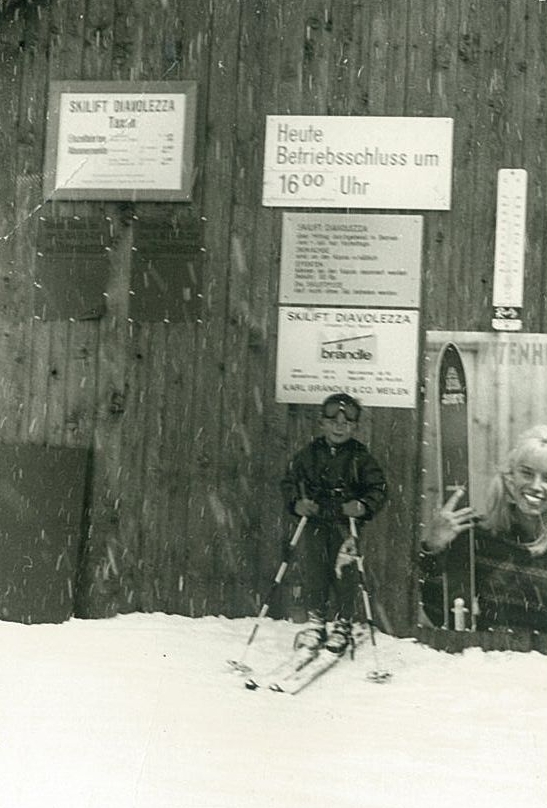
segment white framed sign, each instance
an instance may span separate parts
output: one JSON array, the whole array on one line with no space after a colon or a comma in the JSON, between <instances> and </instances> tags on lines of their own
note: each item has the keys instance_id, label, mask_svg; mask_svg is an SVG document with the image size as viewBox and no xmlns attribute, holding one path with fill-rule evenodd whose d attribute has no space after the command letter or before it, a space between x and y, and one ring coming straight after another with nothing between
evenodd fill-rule
<instances>
[{"instance_id":1,"label":"white framed sign","mask_svg":"<svg viewBox=\"0 0 547 808\"><path fill-rule=\"evenodd\" d=\"M453 118L419 117L283 116L267 115L263 186L263 204L267 206L330 208L373 208L422 210L449 210L451 201Z\"/></svg>"},{"instance_id":2,"label":"white framed sign","mask_svg":"<svg viewBox=\"0 0 547 808\"><path fill-rule=\"evenodd\" d=\"M186 201L190 199L193 185L196 94L196 82L83 82L55 81L50 84L44 175L44 198L78 199Z\"/></svg>"},{"instance_id":3,"label":"white framed sign","mask_svg":"<svg viewBox=\"0 0 547 808\"><path fill-rule=\"evenodd\" d=\"M381 306L418 308L420 304L421 266L423 216L356 214L283 212L283 221L279 301L283 303L332 305Z\"/></svg>"},{"instance_id":4,"label":"white framed sign","mask_svg":"<svg viewBox=\"0 0 547 808\"><path fill-rule=\"evenodd\" d=\"M416 399L419 312L414 310L379 309L319 308L281 306L279 310L278 328L276 388L276 401L283 403L318 404L329 394L335 392L347 392L368 407L415 408Z\"/></svg>"}]
</instances>

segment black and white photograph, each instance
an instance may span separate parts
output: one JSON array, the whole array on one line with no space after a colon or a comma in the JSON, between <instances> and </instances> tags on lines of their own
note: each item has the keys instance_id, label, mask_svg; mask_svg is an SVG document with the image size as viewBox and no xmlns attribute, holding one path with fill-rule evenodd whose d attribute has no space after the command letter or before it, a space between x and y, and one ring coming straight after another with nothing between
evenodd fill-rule
<instances>
[{"instance_id":1,"label":"black and white photograph","mask_svg":"<svg viewBox=\"0 0 547 808\"><path fill-rule=\"evenodd\" d=\"M547 67L547 0L0 0L0 808L544 808L547 804Z\"/></svg>"}]
</instances>

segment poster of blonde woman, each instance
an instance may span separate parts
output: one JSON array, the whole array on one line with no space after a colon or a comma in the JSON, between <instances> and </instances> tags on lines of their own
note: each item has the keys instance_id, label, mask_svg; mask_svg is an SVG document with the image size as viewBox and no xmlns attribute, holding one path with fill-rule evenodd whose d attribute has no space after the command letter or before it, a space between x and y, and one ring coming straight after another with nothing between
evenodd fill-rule
<instances>
[{"instance_id":1,"label":"poster of blonde woman","mask_svg":"<svg viewBox=\"0 0 547 808\"><path fill-rule=\"evenodd\" d=\"M455 332L433 331L427 333L425 355L425 407L424 412L420 573L420 623L427 626L477 630L499 629L547 632L547 334Z\"/></svg>"}]
</instances>

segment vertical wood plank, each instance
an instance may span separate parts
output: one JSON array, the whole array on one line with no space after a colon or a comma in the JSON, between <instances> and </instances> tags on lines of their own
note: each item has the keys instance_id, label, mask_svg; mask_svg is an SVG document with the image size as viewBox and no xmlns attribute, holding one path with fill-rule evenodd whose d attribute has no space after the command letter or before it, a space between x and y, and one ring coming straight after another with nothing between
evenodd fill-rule
<instances>
[{"instance_id":1,"label":"vertical wood plank","mask_svg":"<svg viewBox=\"0 0 547 808\"><path fill-rule=\"evenodd\" d=\"M327 113L329 90L329 80L332 63L332 29L333 25L332 10L332 3L328 0L305 0L302 4L304 29L303 66L302 72L303 82L302 86L304 105L302 113L320 115Z\"/></svg>"},{"instance_id":2,"label":"vertical wood plank","mask_svg":"<svg viewBox=\"0 0 547 808\"><path fill-rule=\"evenodd\" d=\"M40 320L33 318L31 327L29 372L31 380L28 413L26 421L27 434L24 439L32 443L44 444L46 440L47 397L51 328Z\"/></svg>"},{"instance_id":3,"label":"vertical wood plank","mask_svg":"<svg viewBox=\"0 0 547 808\"><path fill-rule=\"evenodd\" d=\"M422 316L425 327L431 329L442 328L446 320L449 303L447 296L452 270L451 244L453 237L453 216L451 212L429 212L427 219L427 227L424 234L424 270L422 282ZM458 84L458 49L459 3L442 2L435 5L435 28L432 79L432 114L441 117L449 117L454 119L454 138L458 136L460 122L455 110L455 95ZM452 210L457 203L456 188L453 187Z\"/></svg>"},{"instance_id":4,"label":"vertical wood plank","mask_svg":"<svg viewBox=\"0 0 547 808\"><path fill-rule=\"evenodd\" d=\"M47 81L72 71L81 58L81 29L79 17L66 18L63 3L53 2L45 14L41 8L36 9L35 30L31 37L32 47L28 49L25 67L26 92L20 101L20 118L26 121L27 133L20 148L21 189L28 188L25 175L34 170L39 178L43 163L43 145L46 117ZM64 430L65 368L68 346L62 339L65 323L47 323L33 317L30 332L32 352L28 376L28 415L25 421L25 430L30 440L39 443L51 441L54 445L63 443ZM30 278L34 277L38 219L43 210L43 202L33 208L32 199L20 192L18 203L19 214L24 223L18 245L19 263L26 267ZM28 294L27 303L30 307L29 318L33 310L33 294ZM79 16L84 6L75 2L74 9ZM37 183L37 193L41 194L41 183ZM35 122L31 112L34 108L36 116ZM49 59L45 60L45 55L49 50ZM36 141L37 148L31 148Z\"/></svg>"},{"instance_id":5,"label":"vertical wood plank","mask_svg":"<svg viewBox=\"0 0 547 808\"><path fill-rule=\"evenodd\" d=\"M256 532L258 500L251 495L250 467L252 452L249 440L246 413L249 392L245 381L249 359L251 336L256 325L256 316L251 307L252 290L255 282L252 253L256 212L260 204L260 189L255 181L260 172L264 131L262 119L255 114L260 97L260 55L263 45L263 0L254 0L241 7L239 31L239 54L236 93L236 109L234 127L234 169L229 269L224 346L224 382L222 388L223 434L220 450L220 471L215 512L217 517L220 539L217 543L214 561L221 587L218 592L219 606L224 613L230 613L233 604L249 605L248 599L252 586L253 543L257 541ZM251 524L255 533L251 538Z\"/></svg>"},{"instance_id":6,"label":"vertical wood plank","mask_svg":"<svg viewBox=\"0 0 547 808\"><path fill-rule=\"evenodd\" d=\"M50 29L51 35L49 47L50 51L49 65L50 69L50 77L59 80L80 78L83 60L84 42L84 24L86 8L86 0L74 0L68 4L65 0L52 0L50 7Z\"/></svg>"},{"instance_id":7,"label":"vertical wood plank","mask_svg":"<svg viewBox=\"0 0 547 808\"><path fill-rule=\"evenodd\" d=\"M25 375L27 367L30 363L29 330L27 321L17 321L12 317L3 313L0 316L0 392L0 439L5 442L12 443L26 440L26 435L20 431L26 415L25 402L20 396L21 387L21 375Z\"/></svg>"},{"instance_id":8,"label":"vertical wood plank","mask_svg":"<svg viewBox=\"0 0 547 808\"><path fill-rule=\"evenodd\" d=\"M361 33L360 25L356 25L356 17L360 10L355 8L351 2L341 4L333 4L330 10L333 35L331 48L332 50L330 74L329 78L331 86L330 95L330 114L341 115L357 114L353 105L354 98L351 89L358 69L357 62Z\"/></svg>"},{"instance_id":9,"label":"vertical wood plank","mask_svg":"<svg viewBox=\"0 0 547 808\"><path fill-rule=\"evenodd\" d=\"M139 560L142 566L141 607L144 611L164 611L168 603L168 594L160 584L163 578L161 570L168 563L170 538L166 533L166 513L169 501L166 468L170 448L165 441L165 419L167 362L166 351L168 326L164 324L153 324L150 328L148 343L148 357L145 380L147 387L144 428L143 433L146 437L142 462L141 508L140 514L142 542Z\"/></svg>"},{"instance_id":10,"label":"vertical wood plank","mask_svg":"<svg viewBox=\"0 0 547 808\"><path fill-rule=\"evenodd\" d=\"M124 489L122 493L123 506L120 523L120 544L131 552L121 561L126 570L122 578L136 579L137 607L146 612L165 607L168 598L159 591L160 548L167 541L162 528L161 516L166 508L166 491L161 471L163 431L163 413L160 403L164 382L165 353L156 345L165 341L165 325L161 323L134 324L134 336L128 349L126 364L128 371L128 402L137 400L136 409L129 407L124 414ZM165 3L145 3L132 6L124 19L118 18L119 30L124 31L130 55L130 77L135 80L161 80L165 78L166 67L165 34ZM139 217L145 216L156 206L141 203L134 206L136 227ZM163 218L170 221L177 206L163 205ZM129 559L139 572L126 563ZM131 371L134 367L139 369L134 376Z\"/></svg>"},{"instance_id":11,"label":"vertical wood plank","mask_svg":"<svg viewBox=\"0 0 547 808\"><path fill-rule=\"evenodd\" d=\"M160 591L163 587L168 589L168 610L187 614L190 606L192 570L188 540L189 513L194 509L191 486L192 476L192 459L196 453L196 429L194 417L201 404L194 399L194 380L201 362L197 342L203 323L194 321L169 325L167 336L167 360L165 368L165 396L164 439L168 450L165 487L168 493L165 531L170 548L164 550L170 557L160 571ZM196 119L196 172L192 208L194 217L201 218L206 232L208 225L203 213L203 171L206 164L207 140L203 134L207 129L209 70L217 71L217 66L209 62L213 3L186 4L181 8L179 2L168 3L162 22L163 40L163 76L170 79L191 79L197 82L198 105ZM184 227L183 211L175 207L172 213L174 226ZM203 273L203 261L197 260L193 264L195 273L201 277ZM203 245L201 256L207 254Z\"/></svg>"},{"instance_id":12,"label":"vertical wood plank","mask_svg":"<svg viewBox=\"0 0 547 808\"><path fill-rule=\"evenodd\" d=\"M46 121L47 83L48 73L48 50L50 30L50 13L48 7L31 6L26 10L24 36L22 37L21 84L18 102L18 161L17 170L19 175L40 176L43 165L43 143ZM36 203L42 202L37 193ZM31 210L22 212L30 214ZM38 192L42 191L39 185Z\"/></svg>"},{"instance_id":13,"label":"vertical wood plank","mask_svg":"<svg viewBox=\"0 0 547 808\"><path fill-rule=\"evenodd\" d=\"M527 12L528 0L517 0L507 4L506 15L506 21L507 25L505 38L508 45L505 51L504 63L506 88L505 107L506 115L503 159L506 167L521 167L522 165L526 95L525 90L528 65L526 55Z\"/></svg>"},{"instance_id":14,"label":"vertical wood plank","mask_svg":"<svg viewBox=\"0 0 547 808\"><path fill-rule=\"evenodd\" d=\"M0 102L4 111L0 132L0 175L3 191L0 201L0 259L5 288L9 289L6 283L14 272L11 262L11 235L15 226L16 168L13 157L17 152L17 122L18 98L21 91L21 53L19 44L23 37L23 24L20 18L14 19L2 20L0 30L2 45L0 52Z\"/></svg>"},{"instance_id":15,"label":"vertical wood plank","mask_svg":"<svg viewBox=\"0 0 547 808\"><path fill-rule=\"evenodd\" d=\"M118 533L119 551L116 555L121 590L120 595L124 601L124 610L136 609L141 610L149 603L144 593L145 581L144 561L145 545L143 518L143 507L146 472L144 460L148 442L154 438L146 433L149 381L148 375L152 370L150 343L153 325L146 323L130 323L125 332L125 351L124 364L125 368L123 410L120 420L121 427L119 457L119 493L120 499ZM153 372L154 384L156 378Z\"/></svg>"},{"instance_id":16,"label":"vertical wood plank","mask_svg":"<svg viewBox=\"0 0 547 808\"><path fill-rule=\"evenodd\" d=\"M75 607L76 615L82 617L108 616L132 608L127 596L130 590L121 574L121 558L127 554L120 542L119 529L121 494L121 476L124 465L122 450L122 428L126 394L125 350L128 325L129 274L132 238L130 220L113 213L110 217L113 236L112 248L110 254L110 275L106 295L106 312L99 324L97 361L99 369L96 386L95 421L93 440L93 481L90 512L90 534L82 560L81 582Z\"/></svg>"},{"instance_id":17,"label":"vertical wood plank","mask_svg":"<svg viewBox=\"0 0 547 808\"><path fill-rule=\"evenodd\" d=\"M45 442L49 445L58 446L63 445L66 426L66 388L67 364L69 356L68 347L68 331L69 323L65 321L51 323L46 326L50 332L49 351L47 365L46 415L44 432Z\"/></svg>"},{"instance_id":18,"label":"vertical wood plank","mask_svg":"<svg viewBox=\"0 0 547 808\"><path fill-rule=\"evenodd\" d=\"M117 0L115 7L115 13L113 28L112 79L122 81L131 80L139 77L143 69L142 60L142 42L145 13L142 1L130 2L126 0Z\"/></svg>"},{"instance_id":19,"label":"vertical wood plank","mask_svg":"<svg viewBox=\"0 0 547 808\"><path fill-rule=\"evenodd\" d=\"M108 80L112 77L113 49L114 39L114 20L116 3L111 0L95 0L87 4L83 30L82 80L91 80L95 81Z\"/></svg>"},{"instance_id":20,"label":"vertical wood plank","mask_svg":"<svg viewBox=\"0 0 547 808\"><path fill-rule=\"evenodd\" d=\"M389 5L381 0L372 0L367 9L367 14L360 14L359 24L361 31L365 27L363 34L363 43L361 53L361 64L359 68L357 81L363 88L362 94L365 102L364 109L372 115L379 115L386 114L388 86L387 78L389 74L390 58L390 50L395 44L390 21Z\"/></svg>"},{"instance_id":21,"label":"vertical wood plank","mask_svg":"<svg viewBox=\"0 0 547 808\"><path fill-rule=\"evenodd\" d=\"M164 483L167 493L167 504L165 516L165 537L169 544L169 559L158 572L168 599L166 611L184 614L184 600L188 563L187 552L186 527L191 481L191 455L195 448L192 434L189 428L191 412L191 399L193 374L190 360L192 355L188 348L187 328L180 323L168 328L166 346L164 440L168 450Z\"/></svg>"},{"instance_id":22,"label":"vertical wood plank","mask_svg":"<svg viewBox=\"0 0 547 808\"><path fill-rule=\"evenodd\" d=\"M386 81L387 88L386 93L386 115L406 115L407 81L407 65L409 60L407 31L410 17L412 13L413 5L410 0L388 0L387 6L389 17L389 39Z\"/></svg>"},{"instance_id":23,"label":"vertical wood plank","mask_svg":"<svg viewBox=\"0 0 547 808\"><path fill-rule=\"evenodd\" d=\"M239 4L233 0L214 5L210 51L209 55L211 83L207 106L207 140L205 158L207 169L203 177L203 206L207 244L203 270L204 280L203 314L197 344L197 361L195 378L192 429L196 447L192 459L192 470L188 524L188 557L191 565L187 571L187 596L189 614L200 615L208 609L213 614L218 608L218 595L215 585L214 549L223 525L222 514L226 511L218 490L218 479L215 461L222 449L222 428L224 415L221 406L225 377L223 324L226 310L227 282L229 267L229 230L231 223L231 191L234 175L234 140L233 127L235 122L239 10Z\"/></svg>"},{"instance_id":24,"label":"vertical wood plank","mask_svg":"<svg viewBox=\"0 0 547 808\"><path fill-rule=\"evenodd\" d=\"M68 328L66 382L66 412L64 445L78 447L88 447L92 445L96 394L96 375L97 369L96 356L98 348L98 337L99 327L97 321L90 320L81 322L70 322Z\"/></svg>"},{"instance_id":25,"label":"vertical wood plank","mask_svg":"<svg viewBox=\"0 0 547 808\"><path fill-rule=\"evenodd\" d=\"M477 102L474 114L474 131L472 144L474 168L472 182L467 191L467 195L472 195L476 209L470 217L471 205L466 212L469 220L469 247L466 257L467 261L474 264L477 269L469 273L467 282L464 287L464 279L460 280L462 303L470 314L474 312L469 326L489 328L491 319L497 182L497 170L503 166L506 134L506 112L503 98L506 92L505 66L507 58L508 5L504 2L489 6L482 4L480 11L481 17L477 27Z\"/></svg>"},{"instance_id":26,"label":"vertical wood plank","mask_svg":"<svg viewBox=\"0 0 547 808\"><path fill-rule=\"evenodd\" d=\"M467 285L473 286L474 274L471 244L465 222L469 221L469 210L473 203L469 192L473 185L474 155L478 66L481 31L481 23L476 5L468 0L460 0L460 11L457 44L458 64L456 90L454 98L455 122L453 152L453 181L452 226L449 262L451 270L446 287L446 311L444 319L446 329L456 328L461 321L461 310L465 305ZM472 329L475 324L470 319L466 327Z\"/></svg>"},{"instance_id":27,"label":"vertical wood plank","mask_svg":"<svg viewBox=\"0 0 547 808\"><path fill-rule=\"evenodd\" d=\"M2 416L0 420L0 436L9 443L20 439L21 422L24 414L24 382L29 359L27 322L25 318L28 305L28 276L18 260L22 236L18 235L19 226L23 222L18 211L18 179L21 127L19 115L20 97L24 95L23 67L25 60L25 52L21 44L25 42L26 15L14 14L5 16L0 22L0 104L4 111L0 128L0 179L2 190L0 202L0 276L2 287L2 302L0 306L2 325L2 335L0 347L0 398L2 406Z\"/></svg>"},{"instance_id":28,"label":"vertical wood plank","mask_svg":"<svg viewBox=\"0 0 547 808\"><path fill-rule=\"evenodd\" d=\"M543 331L545 327L545 303L546 275L544 258L547 247L547 208L545 204L545 181L547 161L547 143L544 134L547 130L547 14L542 4L527 0L523 9L526 20L525 81L522 95L525 120L523 127L523 167L528 171L528 197L526 253L523 304L524 328L531 331Z\"/></svg>"},{"instance_id":29,"label":"vertical wood plank","mask_svg":"<svg viewBox=\"0 0 547 808\"><path fill-rule=\"evenodd\" d=\"M413 0L408 18L407 37L406 95L405 114L411 116L426 116L432 114L432 79L433 57L433 40L434 28L431 24L432 6L430 0L421 0L417 2Z\"/></svg>"},{"instance_id":30,"label":"vertical wood plank","mask_svg":"<svg viewBox=\"0 0 547 808\"><path fill-rule=\"evenodd\" d=\"M241 434L246 472L247 499L252 503L245 541L247 564L246 577L237 590L236 613L254 613L257 608L279 561L281 533L280 528L281 511L276 488L276 476L264 473L264 464L276 454L278 432L269 428L269 415L276 407L268 373L268 361L275 350L275 340L270 337L276 326L276 310L280 213L261 206L261 184L253 184L250 174L246 179L250 202L255 208L254 233L248 235L242 245L243 255L250 276L248 345L246 371L246 397L243 426ZM246 65L246 75L255 83L253 92L257 106L249 136L255 138L258 165L262 165L265 116L277 112L279 103L283 103L282 112L290 112L301 81L301 65L295 52L292 27L285 30L282 21L284 10L280 5L264 2L256 5L257 17L253 48L261 48L270 54L268 70L261 70L252 65L251 54ZM268 446L268 452L254 448Z\"/></svg>"}]
</instances>

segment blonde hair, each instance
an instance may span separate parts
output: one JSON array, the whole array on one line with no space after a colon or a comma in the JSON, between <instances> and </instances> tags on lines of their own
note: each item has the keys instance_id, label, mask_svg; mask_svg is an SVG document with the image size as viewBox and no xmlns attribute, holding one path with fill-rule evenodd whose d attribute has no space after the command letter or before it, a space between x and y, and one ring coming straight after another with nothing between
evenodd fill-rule
<instances>
[{"instance_id":1,"label":"blonde hair","mask_svg":"<svg viewBox=\"0 0 547 808\"><path fill-rule=\"evenodd\" d=\"M540 460L547 460L547 425L541 424L528 429L519 436L513 449L508 453L504 466L494 475L488 491L485 514L481 524L495 534L506 532L511 529L511 506L514 502L510 485L513 473L517 466L525 459L532 464ZM542 524L541 534L537 538L538 550L541 544L543 553L547 547L547 532Z\"/></svg>"}]
</instances>

